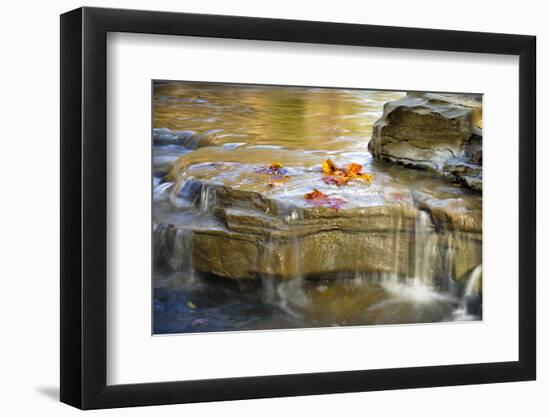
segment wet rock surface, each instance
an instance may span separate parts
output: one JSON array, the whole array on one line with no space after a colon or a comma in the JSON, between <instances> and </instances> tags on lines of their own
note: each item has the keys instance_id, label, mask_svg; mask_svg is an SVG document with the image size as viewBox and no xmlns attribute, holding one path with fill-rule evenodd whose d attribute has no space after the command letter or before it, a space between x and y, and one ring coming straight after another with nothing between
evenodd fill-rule
<instances>
[{"instance_id":1,"label":"wet rock surface","mask_svg":"<svg viewBox=\"0 0 550 417\"><path fill-rule=\"evenodd\" d=\"M476 190L482 190L482 107L481 96L466 96L431 93L409 93L402 99L385 104L383 116L374 124L372 139L369 143L369 149L376 158L384 159L408 166L429 170L450 180L458 182Z\"/></svg>"},{"instance_id":2,"label":"wet rock surface","mask_svg":"<svg viewBox=\"0 0 550 417\"><path fill-rule=\"evenodd\" d=\"M478 199L455 198L453 194L440 193L438 197L420 192L395 191L387 192L359 185L354 189L338 190L338 195L346 199L347 205L339 209L309 206L301 193L294 197L286 192L273 190L264 185L264 192L259 191L260 185L238 186L216 183L215 178L206 180L188 179L185 193L188 206L183 206L179 213L167 208L170 203L165 201L166 210L158 209L155 215L156 228L155 235L157 261L160 265L176 271L179 266L174 260L183 252L190 253L192 266L198 272L237 280L267 277L280 279L305 278L348 277L363 273L396 273L403 276L423 276L427 279L434 279L440 273L450 273L460 281L466 281L469 271L481 263L481 209Z\"/></svg>"}]
</instances>

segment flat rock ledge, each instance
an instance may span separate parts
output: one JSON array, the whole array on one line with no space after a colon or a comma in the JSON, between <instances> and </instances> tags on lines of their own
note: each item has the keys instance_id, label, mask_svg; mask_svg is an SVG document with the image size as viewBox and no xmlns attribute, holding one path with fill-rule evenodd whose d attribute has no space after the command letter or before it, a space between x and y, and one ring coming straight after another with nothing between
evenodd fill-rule
<instances>
[{"instance_id":1,"label":"flat rock ledge","mask_svg":"<svg viewBox=\"0 0 550 417\"><path fill-rule=\"evenodd\" d=\"M200 183L197 189L192 212L196 219L180 223L155 216L155 252L157 265L174 270L191 265L194 271L234 279L252 279L260 277L287 279L298 277L319 278L350 276L363 273L391 273L411 277L420 275L434 279L444 273L451 274L457 281L465 283L471 271L482 262L481 207L466 207L462 199L437 200L428 196L414 195L415 204L403 204L381 200L368 206L337 210L327 207L309 207L285 202L258 192L238 190L218 184Z\"/></svg>"},{"instance_id":2,"label":"flat rock ledge","mask_svg":"<svg viewBox=\"0 0 550 417\"><path fill-rule=\"evenodd\" d=\"M407 166L429 170L451 181L460 183L474 190L482 191L482 103L480 95L457 95L429 93L408 93L403 99L386 103L382 117L374 125L372 138L368 147L374 157L402 164Z\"/></svg>"}]
</instances>

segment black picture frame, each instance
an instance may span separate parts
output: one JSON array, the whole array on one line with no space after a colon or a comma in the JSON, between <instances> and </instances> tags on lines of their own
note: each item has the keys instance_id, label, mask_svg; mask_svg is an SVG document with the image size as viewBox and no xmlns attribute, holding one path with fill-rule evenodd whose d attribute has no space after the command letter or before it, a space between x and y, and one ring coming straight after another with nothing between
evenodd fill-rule
<instances>
[{"instance_id":1,"label":"black picture frame","mask_svg":"<svg viewBox=\"0 0 550 417\"><path fill-rule=\"evenodd\" d=\"M89 409L321 394L532 380L536 378L536 90L536 38L532 36L288 20L95 8L84 7L61 15L61 362L61 401L81 409ZM328 44L514 55L519 56L519 291L519 361L334 372L118 385L107 386L107 284L107 180L106 41L108 32L120 32Z\"/></svg>"}]
</instances>

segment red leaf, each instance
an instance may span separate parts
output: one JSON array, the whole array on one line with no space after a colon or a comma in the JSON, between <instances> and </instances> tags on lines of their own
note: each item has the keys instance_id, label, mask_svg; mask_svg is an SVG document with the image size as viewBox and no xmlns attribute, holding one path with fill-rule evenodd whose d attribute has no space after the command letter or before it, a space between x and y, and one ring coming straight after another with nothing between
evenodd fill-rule
<instances>
[{"instance_id":1,"label":"red leaf","mask_svg":"<svg viewBox=\"0 0 550 417\"><path fill-rule=\"evenodd\" d=\"M313 190L313 191L304 195L304 197L310 205L317 206L326 206L337 210L345 205L346 201L340 198L336 197L331 197L316 189Z\"/></svg>"}]
</instances>

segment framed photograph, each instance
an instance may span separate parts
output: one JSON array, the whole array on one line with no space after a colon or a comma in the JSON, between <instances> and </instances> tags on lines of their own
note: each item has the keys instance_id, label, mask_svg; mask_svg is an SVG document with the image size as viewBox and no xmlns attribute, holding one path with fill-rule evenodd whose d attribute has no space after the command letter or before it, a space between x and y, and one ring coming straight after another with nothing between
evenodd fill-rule
<instances>
[{"instance_id":1,"label":"framed photograph","mask_svg":"<svg viewBox=\"0 0 550 417\"><path fill-rule=\"evenodd\" d=\"M91 8L81 8L61 15L61 401L85 409L534 380L536 375L536 242L535 37L530 36L226 16Z\"/></svg>"}]
</instances>

